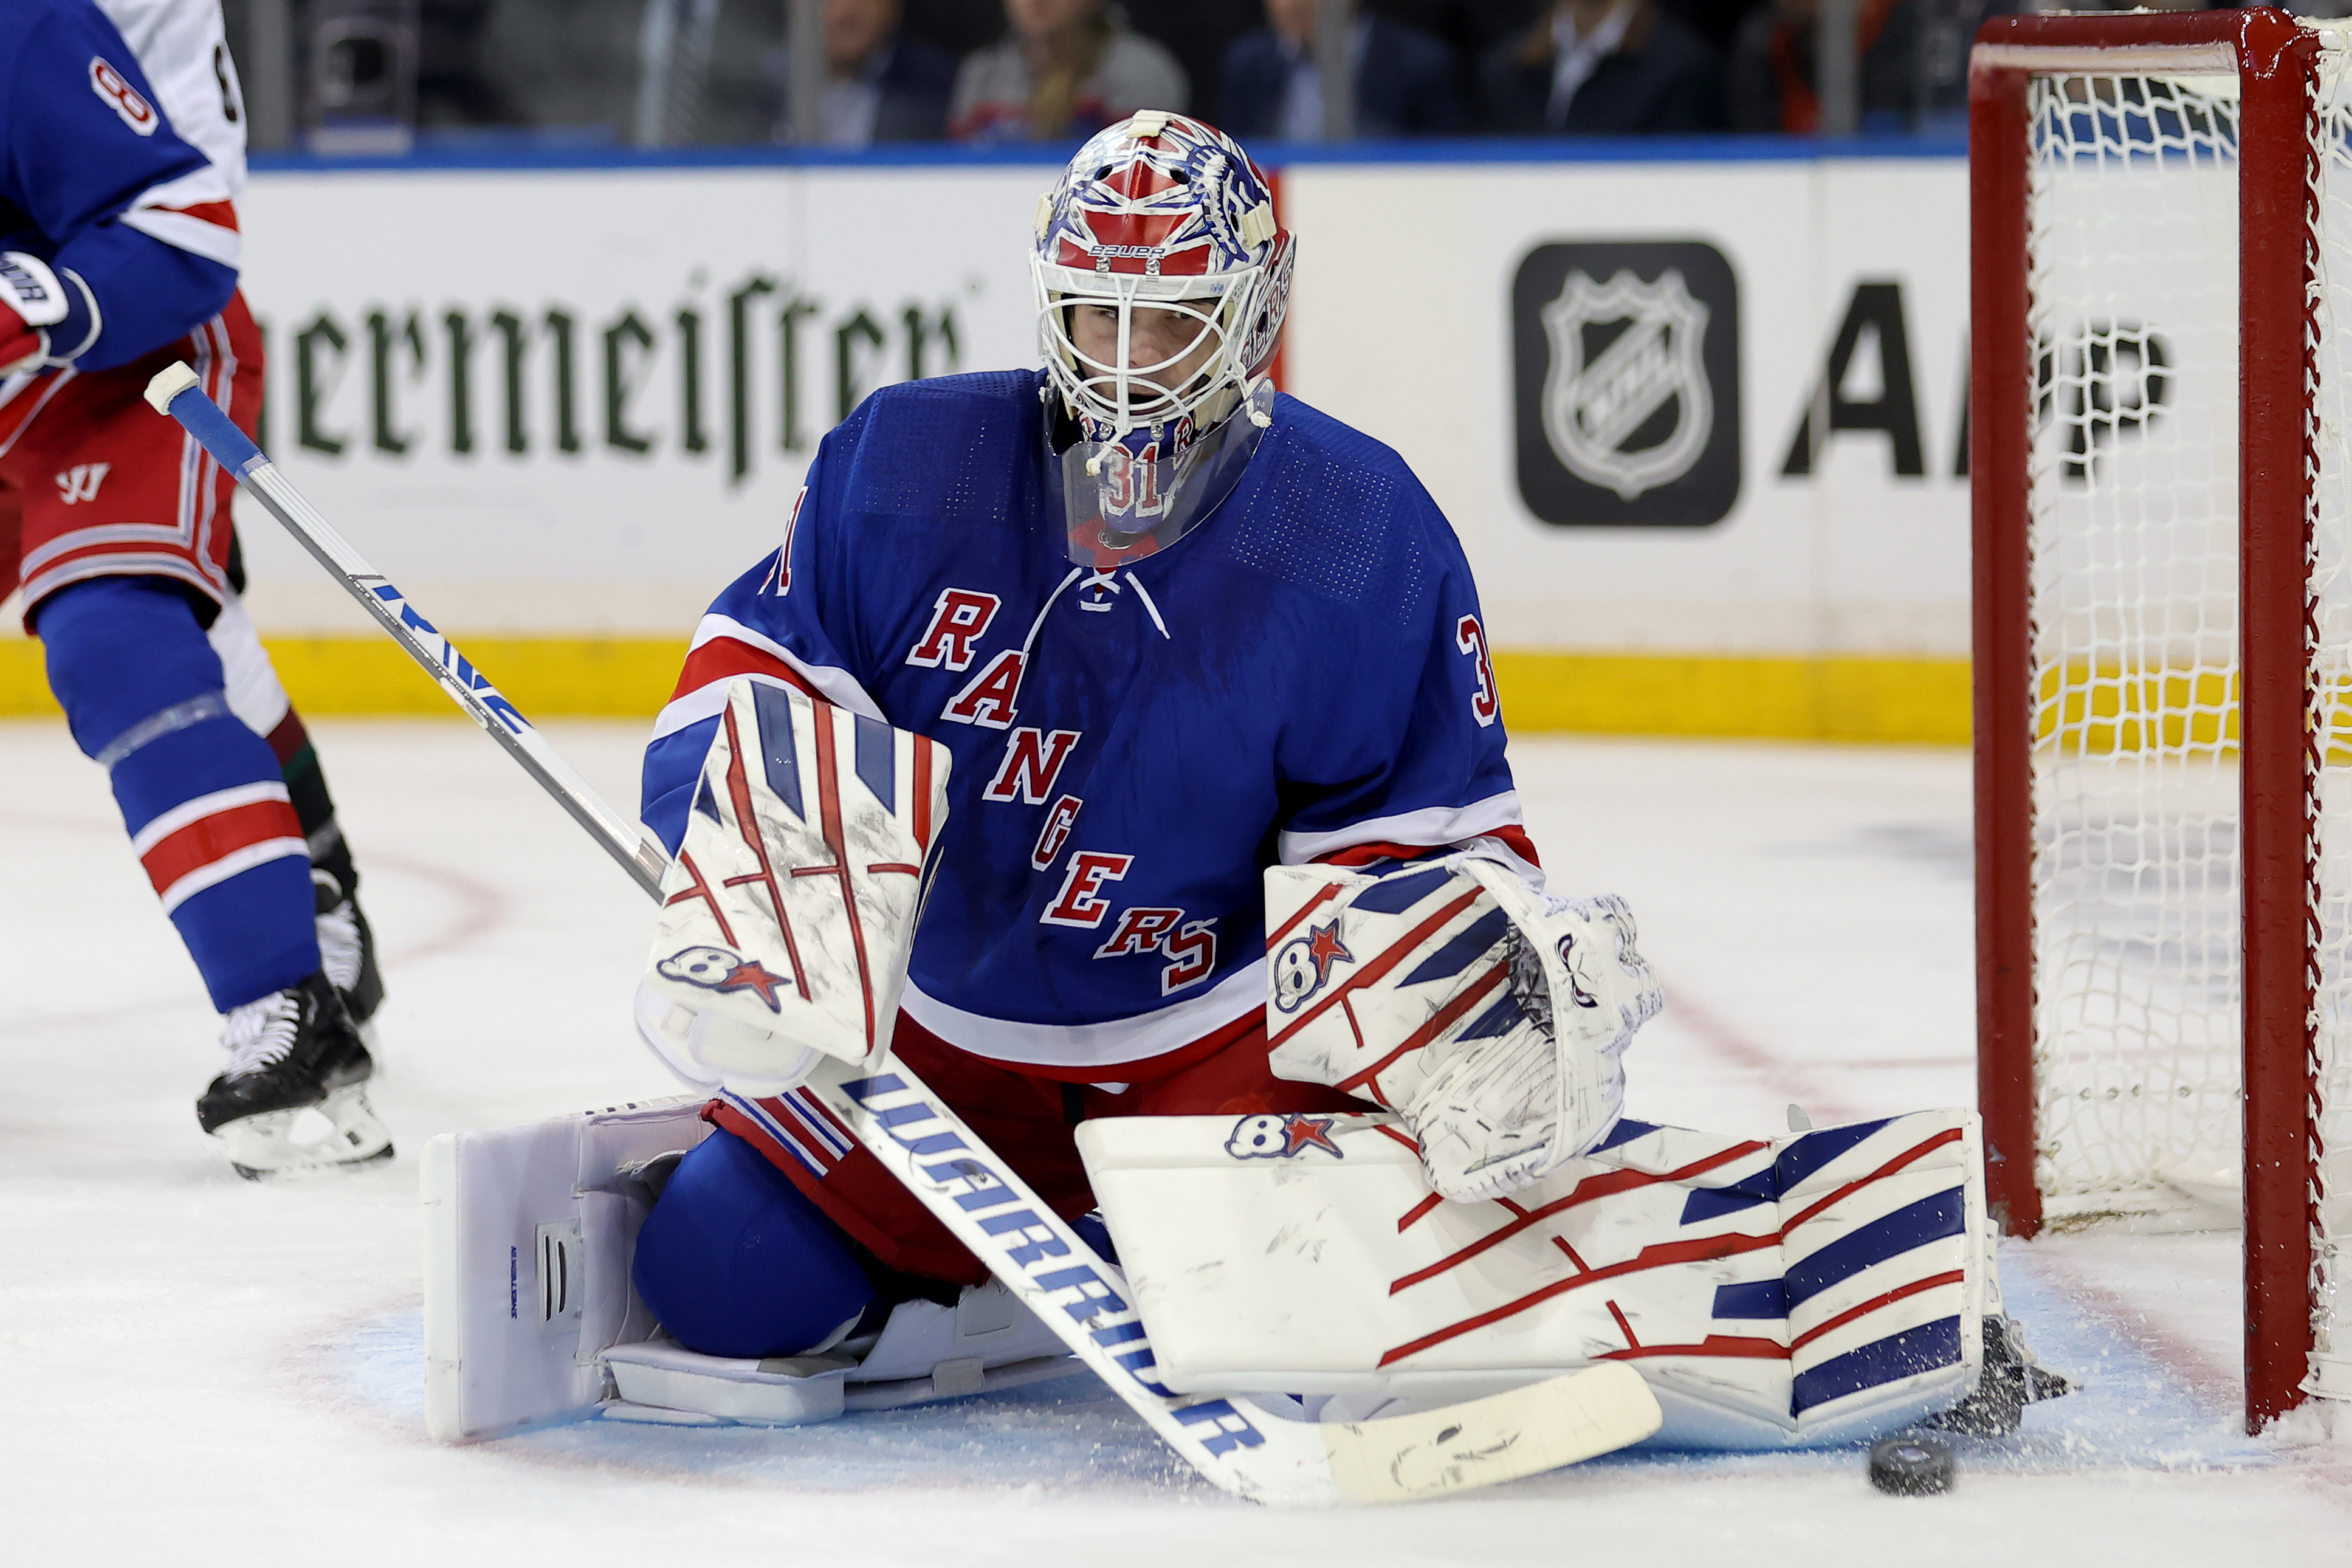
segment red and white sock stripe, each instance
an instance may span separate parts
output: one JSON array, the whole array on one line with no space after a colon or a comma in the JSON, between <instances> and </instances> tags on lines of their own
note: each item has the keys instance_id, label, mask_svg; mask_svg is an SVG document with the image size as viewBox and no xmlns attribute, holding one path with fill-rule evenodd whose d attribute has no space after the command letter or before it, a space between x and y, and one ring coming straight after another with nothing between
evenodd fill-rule
<instances>
[{"instance_id":1,"label":"red and white sock stripe","mask_svg":"<svg viewBox=\"0 0 2352 1568\"><path fill-rule=\"evenodd\" d=\"M217 791L192 799L156 816L133 837L133 846L167 914L190 897L264 862L289 856L308 857L307 846L283 783L256 783Z\"/></svg>"}]
</instances>

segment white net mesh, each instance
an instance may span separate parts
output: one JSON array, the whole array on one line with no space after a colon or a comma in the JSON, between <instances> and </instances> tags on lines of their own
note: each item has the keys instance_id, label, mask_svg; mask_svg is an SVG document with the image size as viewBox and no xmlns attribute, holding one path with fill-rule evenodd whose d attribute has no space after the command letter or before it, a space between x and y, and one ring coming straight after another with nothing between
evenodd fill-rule
<instances>
[{"instance_id":1,"label":"white net mesh","mask_svg":"<svg viewBox=\"0 0 2352 1568\"><path fill-rule=\"evenodd\" d=\"M2239 1138L2236 765L2236 104L2231 92L2144 78L2049 77L2033 79L2029 244L2037 426L2031 469L2035 769L2038 1179L2053 1215L2152 1207L2179 1197L2164 1174L2181 1163L2231 1163Z\"/></svg>"},{"instance_id":2,"label":"white net mesh","mask_svg":"<svg viewBox=\"0 0 2352 1568\"><path fill-rule=\"evenodd\" d=\"M2032 79L2029 236L2035 414L2030 512L2034 717L2037 1177L2052 1218L2191 1210L2190 1193L2230 1200L2241 1159L2237 548L2237 98L2235 79L2053 75ZM2310 602L2318 636L2313 714L2321 755L2317 861L2321 1166L2317 1180L2319 1377L2324 1391L2352 1398L2352 1316L2336 1328L2336 1244L2352 1226L2352 66L2341 38L2326 39L2319 90L2318 478Z\"/></svg>"}]
</instances>

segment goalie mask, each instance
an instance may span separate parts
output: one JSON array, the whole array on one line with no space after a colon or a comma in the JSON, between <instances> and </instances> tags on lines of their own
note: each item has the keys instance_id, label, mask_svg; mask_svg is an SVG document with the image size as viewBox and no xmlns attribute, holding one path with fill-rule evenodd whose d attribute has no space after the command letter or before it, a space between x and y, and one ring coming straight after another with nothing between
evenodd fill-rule
<instances>
[{"instance_id":1,"label":"goalie mask","mask_svg":"<svg viewBox=\"0 0 2352 1568\"><path fill-rule=\"evenodd\" d=\"M1063 490L1073 561L1104 570L1172 544L1229 493L1271 419L1272 385L1262 379L1282 328L1294 244L1277 225L1266 179L1233 140L1194 119L1147 110L1101 132L1082 148L1053 192L1040 198L1033 269L1043 362L1077 436L1050 466Z\"/></svg>"}]
</instances>

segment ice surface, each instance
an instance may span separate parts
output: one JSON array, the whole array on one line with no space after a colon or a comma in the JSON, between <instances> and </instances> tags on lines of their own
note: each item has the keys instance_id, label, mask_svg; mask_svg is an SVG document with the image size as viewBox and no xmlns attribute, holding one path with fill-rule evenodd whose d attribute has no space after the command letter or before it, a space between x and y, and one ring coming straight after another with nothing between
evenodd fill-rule
<instances>
[{"instance_id":1,"label":"ice surface","mask_svg":"<svg viewBox=\"0 0 2352 1568\"><path fill-rule=\"evenodd\" d=\"M423 1435L415 1158L428 1136L669 1091L629 1032L626 1005L649 928L643 897L472 728L451 721L317 726L389 972L378 1106L399 1136L400 1161L361 1175L264 1187L238 1182L194 1124L193 1098L216 1067L215 1020L122 839L102 777L51 723L0 724L0 1370L13 1409L0 1427L0 1521L10 1562L436 1562L873 1563L1738 1563L2352 1562L2352 1449L2261 1442L2238 1433L2235 1237L2078 1235L2007 1249L2010 1300L2047 1363L2089 1380L2083 1395L2033 1411L2016 1439L1963 1444L1960 1489L1943 1500L1890 1500L1869 1490L1855 1451L1741 1458L1619 1456L1468 1499L1381 1512L1282 1516L1230 1500L1199 1481L1084 1375L949 1406L866 1414L813 1429L710 1431L588 1422L455 1449ZM1633 1113L1738 1133L1779 1131L1792 1100L1820 1121L1970 1099L1971 998L1968 762L1961 753L1526 740L1513 747L1531 827L1561 888L1627 894L1671 998L1633 1057ZM633 804L637 732L626 726L555 726L556 743L615 801Z\"/></svg>"}]
</instances>

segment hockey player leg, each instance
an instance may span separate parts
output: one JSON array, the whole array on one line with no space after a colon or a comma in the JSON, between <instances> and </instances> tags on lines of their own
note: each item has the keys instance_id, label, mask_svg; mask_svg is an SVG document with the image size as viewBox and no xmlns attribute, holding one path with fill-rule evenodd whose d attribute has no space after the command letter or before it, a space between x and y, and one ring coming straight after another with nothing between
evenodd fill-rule
<instances>
[{"instance_id":1,"label":"hockey player leg","mask_svg":"<svg viewBox=\"0 0 2352 1568\"><path fill-rule=\"evenodd\" d=\"M49 594L36 609L52 684L81 748L105 766L142 865L223 1014L227 1064L198 1102L199 1125L222 1138L240 1175L388 1158L391 1138L368 1109L362 1087L373 1066L321 967L315 931L315 896L306 848L274 756L229 710L220 665L180 587L150 578L96 577Z\"/></svg>"},{"instance_id":2,"label":"hockey player leg","mask_svg":"<svg viewBox=\"0 0 2352 1568\"><path fill-rule=\"evenodd\" d=\"M678 1342L707 1356L751 1360L819 1354L848 1337L877 1296L848 1240L775 1167L742 1140L722 1131L700 1143L677 1163L638 1237L631 1268L638 1293Z\"/></svg>"},{"instance_id":3,"label":"hockey player leg","mask_svg":"<svg viewBox=\"0 0 2352 1568\"><path fill-rule=\"evenodd\" d=\"M533 1423L590 1415L667 1424L793 1425L833 1418L848 1409L890 1406L1011 1385L1072 1369L1060 1342L996 1281L950 1293L953 1306L919 1298L890 1301L872 1278L882 1274L744 1142L703 1122L697 1099L436 1138L426 1148L428 1426L443 1441L488 1436Z\"/></svg>"},{"instance_id":4,"label":"hockey player leg","mask_svg":"<svg viewBox=\"0 0 2352 1568\"><path fill-rule=\"evenodd\" d=\"M358 900L359 873L340 826L314 743L278 679L242 601L242 556L233 542L228 568L232 590L206 635L223 666L226 699L233 712L270 745L310 852L315 892L316 931L323 967L365 1041L375 1047L373 1020L384 994L372 931Z\"/></svg>"},{"instance_id":5,"label":"hockey player leg","mask_svg":"<svg viewBox=\"0 0 2352 1568\"><path fill-rule=\"evenodd\" d=\"M877 1408L962 1395L1076 1370L1060 1342L994 1280L960 1289L896 1274L866 1255L751 1144L722 1129L681 1160L639 1235L631 1273L640 1296L662 1321L663 1337L605 1352L618 1395L631 1406L606 1413L633 1419L711 1418L779 1425L824 1419L848 1409Z\"/></svg>"}]
</instances>

